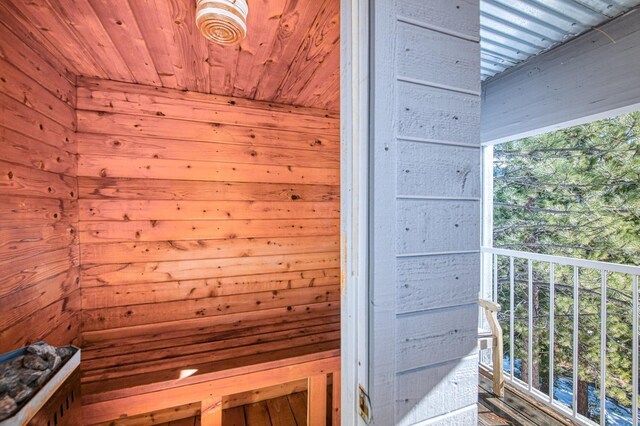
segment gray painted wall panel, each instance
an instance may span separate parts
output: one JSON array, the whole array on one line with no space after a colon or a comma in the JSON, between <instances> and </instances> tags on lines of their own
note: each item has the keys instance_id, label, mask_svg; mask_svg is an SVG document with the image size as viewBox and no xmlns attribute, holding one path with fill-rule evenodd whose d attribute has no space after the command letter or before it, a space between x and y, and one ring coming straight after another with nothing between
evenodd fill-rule
<instances>
[{"instance_id":1,"label":"gray painted wall panel","mask_svg":"<svg viewBox=\"0 0 640 426\"><path fill-rule=\"evenodd\" d=\"M480 76L477 43L479 7L477 1L421 0L382 0L369 3L373 12L371 119L371 167L370 338L370 388L374 424L382 426L428 422L436 424L469 419L468 407L475 403L477 390L476 343L478 311L476 303L479 281L480 210L479 205L480 154L479 148L480 96L469 92L477 89Z\"/></svg>"},{"instance_id":2,"label":"gray painted wall panel","mask_svg":"<svg viewBox=\"0 0 640 426\"><path fill-rule=\"evenodd\" d=\"M441 145L437 145L406 141L398 141L398 152L397 189L399 194L408 194L424 196L480 197L481 193L479 154L478 149Z\"/></svg>"},{"instance_id":3,"label":"gray painted wall panel","mask_svg":"<svg viewBox=\"0 0 640 426\"><path fill-rule=\"evenodd\" d=\"M412 425L428 419L438 419L438 416L444 416L436 423L429 422L425 424L460 425L475 425L478 423L448 423L443 420L452 420L446 415L456 410L467 411L470 404L476 410L475 404L477 396L477 377L474 372L478 370L477 359L473 356L406 374L400 374L397 379L398 394L397 413L398 425ZM468 415L462 418L469 419Z\"/></svg>"},{"instance_id":4,"label":"gray painted wall panel","mask_svg":"<svg viewBox=\"0 0 640 426\"><path fill-rule=\"evenodd\" d=\"M601 27L601 31L591 31L559 47L532 59L484 83L482 105L482 142L498 142L550 131L570 125L576 125L606 116L612 110L619 113L640 108L640 10L635 10Z\"/></svg>"},{"instance_id":5,"label":"gray painted wall panel","mask_svg":"<svg viewBox=\"0 0 640 426\"><path fill-rule=\"evenodd\" d=\"M479 256L474 253L467 254L405 257L397 260L397 313L405 313L470 303L472 303L477 299L478 281L480 274L480 265ZM475 292L469 291L476 288Z\"/></svg>"},{"instance_id":6,"label":"gray painted wall panel","mask_svg":"<svg viewBox=\"0 0 640 426\"><path fill-rule=\"evenodd\" d=\"M474 353L477 346L477 336L478 330L476 322L478 315L478 306L474 303L470 305L463 305L445 309L437 309L398 316L396 333L397 367L400 372L419 368L466 356Z\"/></svg>"},{"instance_id":7,"label":"gray painted wall panel","mask_svg":"<svg viewBox=\"0 0 640 426\"><path fill-rule=\"evenodd\" d=\"M416 20L425 24L445 29L466 35L472 37L479 37L479 0L461 0L457 1L445 0L404 0L398 2L398 15Z\"/></svg>"},{"instance_id":8,"label":"gray painted wall panel","mask_svg":"<svg viewBox=\"0 0 640 426\"><path fill-rule=\"evenodd\" d=\"M397 104L398 110L397 114L399 123L398 137L404 136L439 140L444 141L468 143L479 143L479 137L480 115L479 117L480 100L478 96L459 93L437 88L428 87L410 83L398 82L398 98L403 100Z\"/></svg>"},{"instance_id":9,"label":"gray painted wall panel","mask_svg":"<svg viewBox=\"0 0 640 426\"><path fill-rule=\"evenodd\" d=\"M443 200L424 200L402 199L397 202L398 209L397 216L398 225L397 238L397 249L399 254L432 253L459 251L478 250L480 243L480 222L479 217L480 207L479 202L469 201Z\"/></svg>"},{"instance_id":10,"label":"gray painted wall panel","mask_svg":"<svg viewBox=\"0 0 640 426\"><path fill-rule=\"evenodd\" d=\"M476 92L480 92L480 82L477 75L480 60L479 45L474 42L438 32L429 30L406 23L399 23L398 28L397 52L399 56L397 60L398 74L403 77L408 77L441 85L450 86ZM448 67L448 72L442 72L443 67ZM428 50L423 47L430 46Z\"/></svg>"}]
</instances>

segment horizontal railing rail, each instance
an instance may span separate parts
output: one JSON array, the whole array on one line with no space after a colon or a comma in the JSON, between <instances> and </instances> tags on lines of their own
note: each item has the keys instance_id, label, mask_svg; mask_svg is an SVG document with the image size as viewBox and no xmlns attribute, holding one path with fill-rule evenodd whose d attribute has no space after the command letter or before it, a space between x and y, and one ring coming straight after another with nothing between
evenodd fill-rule
<instances>
[{"instance_id":1,"label":"horizontal railing rail","mask_svg":"<svg viewBox=\"0 0 640 426\"><path fill-rule=\"evenodd\" d=\"M489 296L503 306L501 320L508 329L508 344L504 352L509 358L505 379L526 393L580 424L587 425L598 425L595 420L579 412L578 401L579 386L580 342L581 319L594 318L594 312L581 312L581 308L597 309L600 339L599 378L599 425L607 425L607 380L609 372L607 363L609 331L607 312L610 303L615 303L616 314L622 313L625 318L631 317L631 383L626 382L631 390L630 419L632 425L638 425L638 306L640 266L629 265L487 247L481 249L483 260L483 297ZM561 334L566 339L567 331L558 327L556 320L563 321L566 329L569 319L572 327L570 345L564 341L564 351L570 346L572 351L571 360L564 363L565 370L571 364L571 400L563 403L555 393L556 378L556 338ZM544 391L534 386L534 361L541 372L541 360L534 360L534 332L548 336L544 343L548 345L548 389ZM521 321L520 328L526 332L526 355L515 356L515 321ZM548 294L548 317L541 318L538 308L534 316L534 300L540 305L541 286ZM556 313L556 304L561 298L564 308L569 300L571 312ZM617 286L623 283L628 293L611 287L609 281L615 273ZM562 282L556 282L558 271L563 268ZM581 280L588 281L592 288L581 287ZM517 378L515 364L519 361L520 365ZM516 304L516 291L521 299ZM534 299L534 286L536 290L536 299ZM568 397L564 388L564 399ZM567 354L561 353L566 361ZM499 261L502 266L500 276ZM534 275L534 265L538 268ZM538 373L536 381L541 381Z\"/></svg>"}]
</instances>

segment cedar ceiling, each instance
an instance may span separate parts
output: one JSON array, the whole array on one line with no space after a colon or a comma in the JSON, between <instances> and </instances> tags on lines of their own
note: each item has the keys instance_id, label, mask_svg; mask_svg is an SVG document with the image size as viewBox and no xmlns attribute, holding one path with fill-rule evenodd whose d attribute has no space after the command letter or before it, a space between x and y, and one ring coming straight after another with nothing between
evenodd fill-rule
<instances>
[{"instance_id":1,"label":"cedar ceiling","mask_svg":"<svg viewBox=\"0 0 640 426\"><path fill-rule=\"evenodd\" d=\"M281 103L337 110L339 106L339 0L249 0L248 31L246 39L238 46L220 46L207 41L198 31L194 22L195 0L8 0L0 3L0 19L18 34L26 29L32 42L56 55L72 74L77 75Z\"/></svg>"}]
</instances>

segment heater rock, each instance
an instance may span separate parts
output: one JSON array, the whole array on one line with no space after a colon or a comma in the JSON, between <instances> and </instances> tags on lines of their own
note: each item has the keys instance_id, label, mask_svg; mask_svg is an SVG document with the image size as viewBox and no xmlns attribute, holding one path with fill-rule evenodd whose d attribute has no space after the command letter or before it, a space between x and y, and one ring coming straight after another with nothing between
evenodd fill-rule
<instances>
[{"instance_id":1,"label":"heater rock","mask_svg":"<svg viewBox=\"0 0 640 426\"><path fill-rule=\"evenodd\" d=\"M42 371L41 370L23 369L19 374L20 380L23 384L27 385L31 385L44 375L46 376L46 370Z\"/></svg>"},{"instance_id":2,"label":"heater rock","mask_svg":"<svg viewBox=\"0 0 640 426\"><path fill-rule=\"evenodd\" d=\"M20 381L19 376L16 370L6 370L0 378L0 395L8 393L13 389L17 387Z\"/></svg>"},{"instance_id":3,"label":"heater rock","mask_svg":"<svg viewBox=\"0 0 640 426\"><path fill-rule=\"evenodd\" d=\"M45 360L39 356L34 354L29 354L24 357L23 362L23 367L28 369L39 370L45 370L49 368L49 363Z\"/></svg>"},{"instance_id":4,"label":"heater rock","mask_svg":"<svg viewBox=\"0 0 640 426\"><path fill-rule=\"evenodd\" d=\"M0 398L0 420L1 420L7 417L17 410L17 402L8 395Z\"/></svg>"},{"instance_id":5,"label":"heater rock","mask_svg":"<svg viewBox=\"0 0 640 426\"><path fill-rule=\"evenodd\" d=\"M20 404L22 402L27 400L32 394L33 396L34 391L33 389L23 384L19 384L13 397L16 403Z\"/></svg>"}]
</instances>

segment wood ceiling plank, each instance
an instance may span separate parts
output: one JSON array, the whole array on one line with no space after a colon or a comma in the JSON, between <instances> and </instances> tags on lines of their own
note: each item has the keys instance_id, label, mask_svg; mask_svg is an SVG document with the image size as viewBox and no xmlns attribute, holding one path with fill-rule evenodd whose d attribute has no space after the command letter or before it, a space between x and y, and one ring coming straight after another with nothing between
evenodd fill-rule
<instances>
[{"instance_id":1,"label":"wood ceiling plank","mask_svg":"<svg viewBox=\"0 0 640 426\"><path fill-rule=\"evenodd\" d=\"M236 76L232 94L237 97L254 98L259 77L269 56L269 49L272 45L278 33L280 20L286 4L286 0L253 0L251 4L251 9L248 17L247 26L249 30L246 37L240 45L237 64L235 71Z\"/></svg>"},{"instance_id":2,"label":"wood ceiling plank","mask_svg":"<svg viewBox=\"0 0 640 426\"><path fill-rule=\"evenodd\" d=\"M31 39L32 43L37 45L41 50L45 47L30 37L29 34L21 32L17 35L7 26L2 13L2 6L0 6L0 19L5 25L0 24L0 38L3 42L0 52L0 58L13 65L16 69L23 70L29 70L29 77L35 81L63 102L73 109L75 105L75 88L73 85L74 78L66 72L64 67L60 64L53 65L48 62L43 52L37 52L31 49L23 48L27 38Z\"/></svg>"},{"instance_id":3,"label":"wood ceiling plank","mask_svg":"<svg viewBox=\"0 0 640 426\"><path fill-rule=\"evenodd\" d=\"M22 13L12 13L14 7L7 2L0 2L0 27L3 31L0 36L4 42L1 55L17 66L23 64L26 59L27 63L24 69L32 68L33 77L39 81L45 81L47 78L57 82L56 86L62 86L66 84L60 80L67 80L68 87L75 83L77 71L68 63L63 64L57 49L42 33L30 25ZM74 96L66 95L66 101L73 105ZM16 50L25 59L21 59L12 54L12 50ZM40 62L48 64L43 69L35 64ZM25 44L29 49L19 48Z\"/></svg>"},{"instance_id":4,"label":"wood ceiling plank","mask_svg":"<svg viewBox=\"0 0 640 426\"><path fill-rule=\"evenodd\" d=\"M231 95L235 84L235 80L240 48L240 45L230 46L224 46L212 43L208 44L209 57L208 61L209 67L210 93L218 95Z\"/></svg>"},{"instance_id":5,"label":"wood ceiling plank","mask_svg":"<svg viewBox=\"0 0 640 426\"><path fill-rule=\"evenodd\" d=\"M123 58L97 14L87 0L75 0L74 2L50 1L51 5L67 27L83 45L93 58L105 72L105 77L116 80L125 81L130 81L133 77Z\"/></svg>"},{"instance_id":6,"label":"wood ceiling plank","mask_svg":"<svg viewBox=\"0 0 640 426\"><path fill-rule=\"evenodd\" d=\"M339 21L339 4L333 0L326 0L321 10L310 29L308 34L283 78L271 100L284 103L294 103L298 95L310 82L317 69L321 68L335 47L339 45L340 26ZM339 57L339 50L337 56Z\"/></svg>"},{"instance_id":7,"label":"wood ceiling plank","mask_svg":"<svg viewBox=\"0 0 640 426\"><path fill-rule=\"evenodd\" d=\"M323 3L319 1L289 0L281 19L277 34L256 89L255 98L261 100L272 100L292 60L298 51Z\"/></svg>"},{"instance_id":8,"label":"wood ceiling plank","mask_svg":"<svg viewBox=\"0 0 640 426\"><path fill-rule=\"evenodd\" d=\"M34 28L41 32L55 48L51 53L55 56L65 58L66 62L79 74L105 78L109 75L101 68L97 60L91 54L65 21L56 11L47 0L35 0L27 2L20 0L8 0L13 7L7 5L7 9L27 28Z\"/></svg>"},{"instance_id":9,"label":"wood ceiling plank","mask_svg":"<svg viewBox=\"0 0 640 426\"><path fill-rule=\"evenodd\" d=\"M295 96L293 103L305 105L323 105L326 109L339 110L339 104L340 54L340 46L338 42L323 61L314 70L312 75L304 86Z\"/></svg>"},{"instance_id":10,"label":"wood ceiling plank","mask_svg":"<svg viewBox=\"0 0 640 426\"><path fill-rule=\"evenodd\" d=\"M164 21L159 13L149 13L156 10L154 0L134 0L129 3L138 24L143 37L145 41L163 87L174 88L179 88L180 86L174 69L173 60L170 53L170 47L167 42L166 34L169 28L165 28L166 18Z\"/></svg>"},{"instance_id":11,"label":"wood ceiling plank","mask_svg":"<svg viewBox=\"0 0 640 426\"><path fill-rule=\"evenodd\" d=\"M172 37L167 42L175 45L175 49L170 52L174 60L174 70L179 67L184 86L180 88L209 94L209 68L207 64L209 53L206 40L200 33L195 24L195 2L191 0L168 0L160 1L156 0L158 11L163 16L169 18Z\"/></svg>"},{"instance_id":12,"label":"wood ceiling plank","mask_svg":"<svg viewBox=\"0 0 640 426\"><path fill-rule=\"evenodd\" d=\"M119 1L116 8L111 0L89 0L101 23L110 37L137 83L156 85L160 85L161 83L154 64L133 12L127 1ZM115 54L106 58L107 61L117 56Z\"/></svg>"},{"instance_id":13,"label":"wood ceiling plank","mask_svg":"<svg viewBox=\"0 0 640 426\"><path fill-rule=\"evenodd\" d=\"M340 106L340 73L338 69L330 78L330 81L326 84L326 88L323 94L314 100L311 105L316 108L321 108L329 111L333 111L339 114Z\"/></svg>"}]
</instances>

